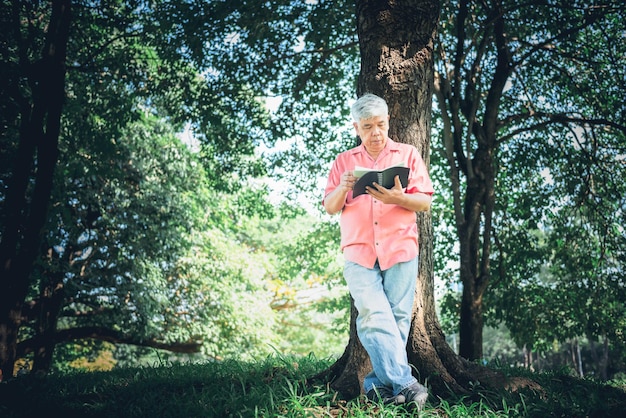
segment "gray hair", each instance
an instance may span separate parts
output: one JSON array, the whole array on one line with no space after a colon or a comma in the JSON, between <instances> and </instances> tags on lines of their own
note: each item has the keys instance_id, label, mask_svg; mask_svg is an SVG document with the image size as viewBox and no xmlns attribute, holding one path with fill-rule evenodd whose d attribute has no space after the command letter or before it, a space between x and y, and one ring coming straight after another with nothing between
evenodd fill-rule
<instances>
[{"instance_id":1,"label":"gray hair","mask_svg":"<svg viewBox=\"0 0 626 418\"><path fill-rule=\"evenodd\" d=\"M380 97L370 93L366 93L355 101L351 108L351 114L355 122L359 122L377 116L388 116L388 106L385 100Z\"/></svg>"}]
</instances>

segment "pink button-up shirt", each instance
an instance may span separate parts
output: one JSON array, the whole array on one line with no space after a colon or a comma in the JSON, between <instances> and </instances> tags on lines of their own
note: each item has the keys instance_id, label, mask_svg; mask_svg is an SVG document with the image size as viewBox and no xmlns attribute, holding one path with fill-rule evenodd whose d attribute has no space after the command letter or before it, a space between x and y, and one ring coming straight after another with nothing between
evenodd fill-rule
<instances>
[{"instance_id":1,"label":"pink button-up shirt","mask_svg":"<svg viewBox=\"0 0 626 418\"><path fill-rule=\"evenodd\" d=\"M418 253L418 235L415 212L394 204L384 204L367 194L353 198L351 190L347 195L345 204L340 215L341 247L345 259L372 269L377 259L382 270L386 270L397 263L412 260ZM330 171L324 196L332 192L340 183L341 176L345 171L352 170L357 166L382 170L392 165L402 162L409 168L409 181L404 193L424 193L432 195L434 191L425 163L414 146L389 140L375 161L361 145L339 154L334 162Z\"/></svg>"}]
</instances>

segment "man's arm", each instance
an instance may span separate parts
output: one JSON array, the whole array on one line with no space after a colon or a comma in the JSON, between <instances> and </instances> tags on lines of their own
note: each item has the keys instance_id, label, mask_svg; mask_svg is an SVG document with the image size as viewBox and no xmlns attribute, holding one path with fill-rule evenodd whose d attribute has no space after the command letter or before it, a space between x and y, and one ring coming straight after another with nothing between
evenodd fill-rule
<instances>
[{"instance_id":1,"label":"man's arm","mask_svg":"<svg viewBox=\"0 0 626 418\"><path fill-rule=\"evenodd\" d=\"M353 171L345 171L341 177L340 184L324 198L323 204L327 213L332 215L341 211L344 207L347 194L352 189L357 178L353 176Z\"/></svg>"}]
</instances>

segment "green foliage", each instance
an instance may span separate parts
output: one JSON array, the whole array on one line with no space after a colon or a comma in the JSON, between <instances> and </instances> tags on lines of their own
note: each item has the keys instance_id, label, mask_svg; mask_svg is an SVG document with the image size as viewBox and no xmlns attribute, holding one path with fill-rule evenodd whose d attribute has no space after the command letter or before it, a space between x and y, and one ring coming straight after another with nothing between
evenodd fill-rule
<instances>
[{"instance_id":1,"label":"green foliage","mask_svg":"<svg viewBox=\"0 0 626 418\"><path fill-rule=\"evenodd\" d=\"M211 183L197 157L175 137L168 125L149 116L132 126L107 147L85 140L74 152L64 152L60 163L58 187L47 242L56 254L54 265L48 259L39 270L63 272L65 297L68 301L58 325L60 330L90 326L104 326L134 337L136 342L155 339L164 343L195 341L202 343L202 355L215 358L237 357L247 359L268 354L275 346L289 352L306 353L312 352L337 353L342 348L346 319L334 310L340 306L335 300L344 288L331 292L341 277L337 272L337 228L311 230L312 218L300 209L286 205L275 207L267 202L266 189L254 186L241 188L233 194L210 190ZM273 277L279 277L282 288L316 292L312 300L297 301L302 308L276 310L273 300L280 294ZM114 358L120 364L126 364L140 352L117 349ZM82 354L61 350L57 359L57 368ZM321 309L314 305L319 290L326 301ZM333 333L328 331L333 319L342 325ZM291 243L300 233L298 244ZM173 358L177 355L161 354Z\"/></svg>"},{"instance_id":2,"label":"green foliage","mask_svg":"<svg viewBox=\"0 0 626 418\"><path fill-rule=\"evenodd\" d=\"M53 206L52 215L56 221L49 229L48 242L57 254L54 270L64 272L64 292L68 301L59 323L60 329L99 325L115 329L126 335L133 335L136 342L154 339L166 343L201 341L203 355L211 357L236 356L246 358L267 354L276 342L275 327L266 287L266 274L273 269L272 248L259 248L247 237L253 231L260 231L259 220L274 217L276 210L265 200L262 189L242 188L236 195L211 191L203 167L197 159L163 123L149 117L135 125L108 149L83 141L79 150L62 154L70 159L60 162L58 196L59 202ZM62 351L57 362L76 357ZM272 234L285 233L276 227L267 239L273 241ZM47 261L40 271L50 271L52 265ZM128 361L119 350L116 355L122 363Z\"/></svg>"},{"instance_id":3,"label":"green foliage","mask_svg":"<svg viewBox=\"0 0 626 418\"><path fill-rule=\"evenodd\" d=\"M94 325L102 323L89 316L81 319L80 312L93 312L103 309L107 314L106 323L113 324L127 332L139 335L155 335L160 328L151 320L155 311L161 310L167 303L165 280L174 260L188 248L186 237L195 225L192 201L197 199L202 177L198 165L193 163L189 153L172 132L154 120L146 120L131 127L111 148L91 147L92 142L83 142L75 152L63 152L64 157L59 163L58 178L46 240L48 246L54 250L56 262L53 271L63 271L66 298L72 301L64 315L69 324L76 326L86 321ZM51 269L49 263L41 269Z\"/></svg>"},{"instance_id":4,"label":"green foliage","mask_svg":"<svg viewBox=\"0 0 626 418\"><path fill-rule=\"evenodd\" d=\"M114 356L116 349L115 345L110 343L96 340L84 340L77 343L73 342L60 344L54 349L59 351L55 356L59 358L73 359L72 361L56 362L56 371L63 373L82 371L88 372L103 371L110 371L118 365L118 361Z\"/></svg>"},{"instance_id":5,"label":"green foliage","mask_svg":"<svg viewBox=\"0 0 626 418\"><path fill-rule=\"evenodd\" d=\"M561 342L581 335L597 340L606 336L617 345L623 342L622 330L624 323L623 311L616 309L624 299L623 289L624 279L621 267L626 236L619 224L624 218L623 182L613 180L622 176L623 167L615 162L614 149L608 144L581 142L563 132L568 141L552 136L554 140L542 145L540 150L526 143L511 149L511 156L502 176L503 187L511 191L503 209L506 215L499 220L501 257L497 261L498 271L507 271L507 276L496 274L496 288L492 299L497 317L506 320L519 343L549 346L554 338Z\"/></svg>"},{"instance_id":6,"label":"green foliage","mask_svg":"<svg viewBox=\"0 0 626 418\"><path fill-rule=\"evenodd\" d=\"M60 154L49 221L45 233L41 260L35 268L29 299L37 303L39 296L57 292L64 301L59 319L51 316L52 327L62 331L98 325L133 337L137 343L155 339L162 342L203 341L203 355L217 357L233 355L248 357L267 353L276 342L274 315L268 300L267 277L274 269L276 246L259 246L252 230L265 230L261 220L278 217L266 242L284 242L290 233L278 229L284 219L303 214L294 208L275 208L266 198L268 188L256 186L256 178L266 173L266 164L255 149L269 138L280 118L271 123L263 97L269 91L260 78L256 84L216 60L221 37L235 32L218 30L221 25L240 24L255 14L244 16L225 2L112 2L100 4L73 2L72 32L68 49L65 110L60 141ZM24 37L18 40L12 30L2 34L5 44L2 92L12 92L20 82L19 65L26 57L37 57L42 48L49 3L15 4ZM18 104L12 95L2 95L2 161L9 163L17 147ZM199 142L199 154L194 156L173 134L188 126ZM36 319L19 331L25 340L36 335L34 329L41 325ZM317 25L330 22L304 1L299 7L313 13ZM0 183L4 197L9 164L2 164ZM81 356L75 349L63 350L59 360ZM8 17L8 3L3 6L3 19ZM330 35L322 29L317 36ZM118 357L129 351L118 350Z\"/></svg>"},{"instance_id":7,"label":"green foliage","mask_svg":"<svg viewBox=\"0 0 626 418\"><path fill-rule=\"evenodd\" d=\"M342 276L340 272L342 266L340 262L341 256L338 251L340 237L337 223L329 222L322 222L317 224L291 242L285 242L281 266L279 278L290 278L299 277L303 279L326 283L328 287L333 287ZM302 276L307 273L309 277Z\"/></svg>"},{"instance_id":8,"label":"green foliage","mask_svg":"<svg viewBox=\"0 0 626 418\"><path fill-rule=\"evenodd\" d=\"M244 82L260 97L278 98L280 105L269 117L265 139L270 148L277 144L282 151L277 152L269 151L265 154L273 166L273 173L284 176L294 183L294 189L315 188L318 174L325 171L328 163L336 153L355 141L344 128L349 115L346 102L355 93L355 79L358 72L358 55L354 4L345 1L323 2L280 0L269 3L249 1L236 3L211 2L211 14L206 17L214 26L203 52L210 63L211 74L216 85L229 86Z\"/></svg>"},{"instance_id":9,"label":"green foliage","mask_svg":"<svg viewBox=\"0 0 626 418\"><path fill-rule=\"evenodd\" d=\"M275 290L272 305L281 312L280 322L287 346L292 350L305 354L310 350L319 355L340 355L344 347L348 333L350 305L347 288L343 280L342 267L342 258L339 248L339 233L337 224L329 222L318 222L306 231L283 243L277 252L278 256L278 268L271 282ZM303 340L290 332L294 324L299 324L301 335L303 330L308 328L310 334ZM295 308L285 310L289 305Z\"/></svg>"},{"instance_id":10,"label":"green foliage","mask_svg":"<svg viewBox=\"0 0 626 418\"><path fill-rule=\"evenodd\" d=\"M288 214L269 219L260 217L246 218L237 235L239 240L249 251L265 258L264 288L266 292L262 301L273 309L273 331L275 338L268 340L280 352L306 355L312 352L321 356L337 355L344 347L349 321L347 314L350 302L346 298L347 292L341 272L337 226L319 220L305 213L293 214L293 209L282 208L278 212Z\"/></svg>"},{"instance_id":11,"label":"green foliage","mask_svg":"<svg viewBox=\"0 0 626 418\"><path fill-rule=\"evenodd\" d=\"M460 306L461 295L457 292L447 289L438 300L438 309L439 307L438 315L439 321L443 331L446 335L449 335L458 333L459 326Z\"/></svg>"},{"instance_id":12,"label":"green foliage","mask_svg":"<svg viewBox=\"0 0 626 418\"><path fill-rule=\"evenodd\" d=\"M203 354L214 357L226 357L233 356L246 358L269 352L274 337L271 331L273 327L274 317L265 295L263 278L269 266L264 253L257 253L250 251L244 246L235 244L233 240L215 228L202 233L193 238L194 246L187 257L182 258L178 261L176 271L170 279L174 315L168 315L167 329L174 332L174 340L200 339L203 343Z\"/></svg>"},{"instance_id":13,"label":"green foliage","mask_svg":"<svg viewBox=\"0 0 626 418\"><path fill-rule=\"evenodd\" d=\"M215 78L203 50L207 46L218 24L214 12L219 3L200 5L184 2L117 1L109 3L93 5L88 2L75 2L73 29L68 50L69 69L67 82L68 100L65 106L65 117L70 127L70 135L85 139L106 137L108 141L130 122L136 120L147 111L166 119L179 132L187 125L201 143L203 159L213 189L235 191L247 177L265 173L265 164L255 154L255 148L266 135L262 132L267 128L267 111L243 80L231 79L232 83L222 83ZM45 12L45 3L40 9Z\"/></svg>"}]
</instances>

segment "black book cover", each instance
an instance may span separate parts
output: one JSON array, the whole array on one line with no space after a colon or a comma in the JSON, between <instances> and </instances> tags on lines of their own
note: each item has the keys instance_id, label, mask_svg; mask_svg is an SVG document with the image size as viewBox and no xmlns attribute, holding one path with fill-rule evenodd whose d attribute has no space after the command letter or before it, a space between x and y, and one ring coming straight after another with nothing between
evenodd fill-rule
<instances>
[{"instance_id":1,"label":"black book cover","mask_svg":"<svg viewBox=\"0 0 626 418\"><path fill-rule=\"evenodd\" d=\"M374 187L373 184L375 182L388 189L393 187L395 184L395 176L398 175L403 188L407 187L408 181L409 167L393 166L381 171L368 171L365 173L358 179L353 188L353 198L366 193L366 186Z\"/></svg>"}]
</instances>

